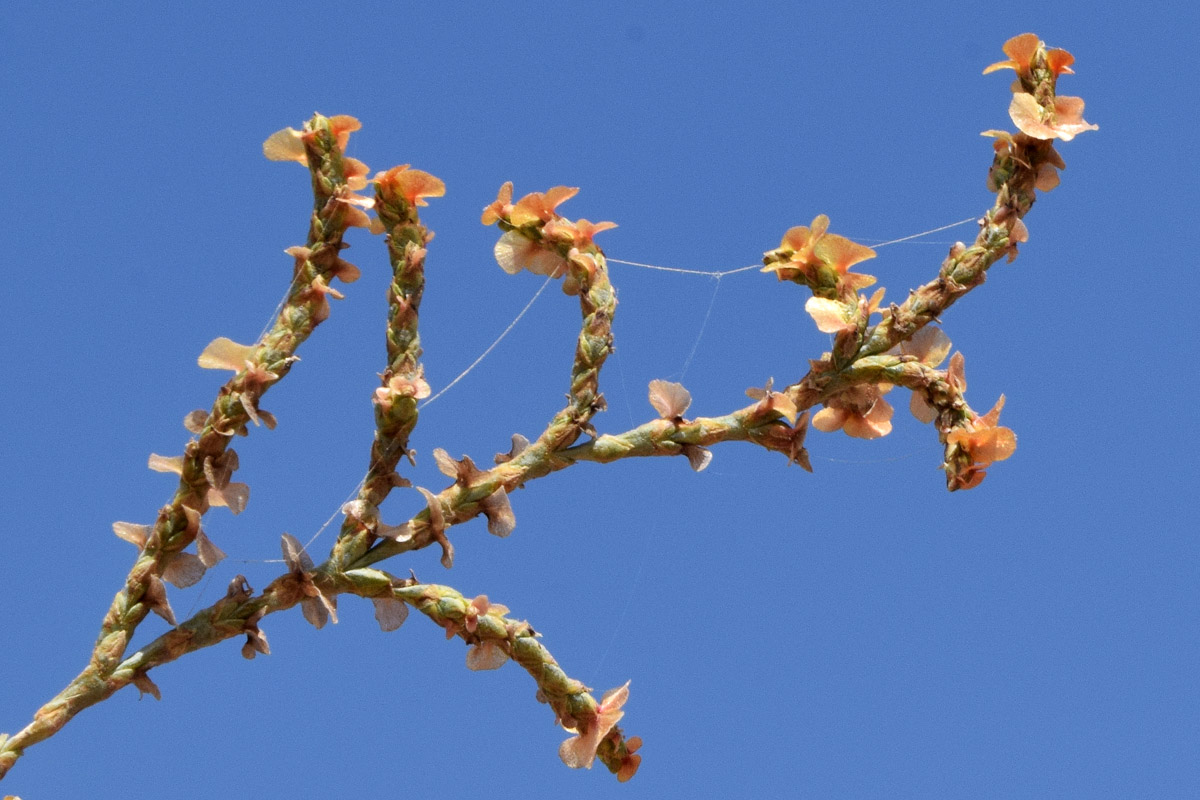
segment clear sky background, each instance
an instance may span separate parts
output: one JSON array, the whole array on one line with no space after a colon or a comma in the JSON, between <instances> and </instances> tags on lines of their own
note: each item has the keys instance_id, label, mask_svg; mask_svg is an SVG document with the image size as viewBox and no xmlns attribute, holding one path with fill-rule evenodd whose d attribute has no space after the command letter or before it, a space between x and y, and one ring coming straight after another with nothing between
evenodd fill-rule
<instances>
[{"instance_id":1,"label":"clear sky background","mask_svg":"<svg viewBox=\"0 0 1200 800\"><path fill-rule=\"evenodd\" d=\"M162 703L125 690L28 752L0 789L26 797L550 797L1195 797L1200 740L1194 318L1196 185L1195 11L1177 3L801 4L727 3L31 3L12 0L1 9L0 93L9 120L2 234L6 279L0 355L8 411L0 417L0 731L15 731L83 667L104 611L134 558L110 532L111 521L151 522L174 480L145 469L148 453L181 453L186 412L209 404L224 375L196 368L196 355L216 335L252 342L285 289L311 201L303 169L262 159L262 139L319 111L362 119L348 152L376 169L407 162L445 179L448 193L423 213L437 237L430 250L422 329L427 374L436 391L478 356L538 289L540 277L504 275L490 256L497 233L477 219L505 179L521 194L559 184L583 187L562 212L621 224L598 239L613 258L718 270L755 263L791 227L828 213L836 231L869 243L893 239L983 213L991 146L978 132L1010 125L1008 74L981 76L1007 38L1029 30L1076 55L1076 74L1060 81L1101 129L1059 146L1069 168L1027 217L1031 241L943 318L946 333L965 354L972 406L986 410L1003 391L1020 448L973 492L946 493L935 432L911 419L898 389L895 433L875 443L812 432L813 476L756 447L726 444L699 476L682 459L576 466L513 495L518 527L507 541L488 536L481 521L454 530L458 561L446 572L429 550L385 566L492 598L533 623L564 668L599 691L633 680L623 728L645 740L641 773L623 786L603 769L568 771L555 754L564 736L522 669L469 673L462 645L416 614L397 633L379 633L367 603L344 598L341 623L316 632L294 611L266 619L273 655L246 663L232 641L156 671ZM259 589L276 576L280 533L309 538L345 499L364 469L372 430L370 394L381 368L386 259L380 242L356 231L348 256L365 271L263 403L281 422L236 443L253 497L243 516L214 509L205 528L230 557L197 587L170 593L177 614L212 603L238 571ZM753 271L715 281L615 265L617 350L600 381L610 407L596 425L615 433L652 418L645 385L653 378L681 379L694 395L693 413L715 416L746 404L745 387L795 381L829 343L803 312L804 291ZM487 463L515 431L534 436L563 402L579 306L552 288L484 363L420 417L418 483L444 486L429 454L437 446ZM934 274L951 241L973 237L970 225L882 249L865 267L897 301ZM420 508L416 493L398 493L384 508L393 523ZM146 641L166 628L154 617L139 632ZM311 548L319 559L333 540L329 530Z\"/></svg>"}]
</instances>

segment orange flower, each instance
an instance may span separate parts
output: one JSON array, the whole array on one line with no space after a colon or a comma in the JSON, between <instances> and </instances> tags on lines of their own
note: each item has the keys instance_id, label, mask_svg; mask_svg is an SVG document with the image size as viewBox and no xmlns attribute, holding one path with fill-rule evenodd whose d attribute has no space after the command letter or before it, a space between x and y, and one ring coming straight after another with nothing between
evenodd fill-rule
<instances>
[{"instance_id":1,"label":"orange flower","mask_svg":"<svg viewBox=\"0 0 1200 800\"><path fill-rule=\"evenodd\" d=\"M1003 69L1013 69L1020 75L1027 75L1031 72L1038 49L1042 44L1035 33L1025 33L1012 38L1004 44L1003 50L1009 59L991 64L982 71L986 74ZM1070 66L1074 60L1073 54L1061 49L1052 49L1045 52L1045 63L1055 76L1064 73L1074 74Z\"/></svg>"},{"instance_id":2,"label":"orange flower","mask_svg":"<svg viewBox=\"0 0 1200 800\"><path fill-rule=\"evenodd\" d=\"M336 115L328 119L331 133L334 135L339 151L345 151L351 133L360 130L362 126L359 120L349 115Z\"/></svg>"},{"instance_id":3,"label":"orange flower","mask_svg":"<svg viewBox=\"0 0 1200 800\"><path fill-rule=\"evenodd\" d=\"M542 230L543 238L550 240L565 243L572 243L574 247L583 249L594 244L593 237L597 233L616 228L618 224L611 222L604 222L592 223L586 219L582 218L574 222L561 218L555 218L547 222Z\"/></svg>"},{"instance_id":4,"label":"orange flower","mask_svg":"<svg viewBox=\"0 0 1200 800\"><path fill-rule=\"evenodd\" d=\"M273 133L263 144L263 153L267 159L277 161L295 161L308 167L304 141L313 135L314 131L298 131L289 127ZM362 128L361 124L356 118L346 115L339 115L328 118L330 131L335 138L338 150L344 153L350 134ZM350 171L355 171L358 167L352 166Z\"/></svg>"},{"instance_id":5,"label":"orange flower","mask_svg":"<svg viewBox=\"0 0 1200 800\"><path fill-rule=\"evenodd\" d=\"M980 484L986 475L986 468L992 463L1006 459L1014 453L1016 448L1016 436L1012 430L998 425L998 420L1006 398L1002 395L994 406L986 415L969 420L964 427L952 430L946 437L946 444L965 452L970 460L969 467L953 477L957 489L971 489Z\"/></svg>"},{"instance_id":6,"label":"orange flower","mask_svg":"<svg viewBox=\"0 0 1200 800\"><path fill-rule=\"evenodd\" d=\"M1013 96L1009 111L1011 119L1022 132L1036 139L1046 140L1058 138L1068 142L1082 132L1089 130L1098 130L1098 125L1087 123L1082 116L1085 104L1082 98L1066 96L1055 96L1053 109L1047 109L1040 105L1032 95L1025 93L1018 93Z\"/></svg>"},{"instance_id":7,"label":"orange flower","mask_svg":"<svg viewBox=\"0 0 1200 800\"><path fill-rule=\"evenodd\" d=\"M779 248L766 254L767 259L774 261L763 268L762 272L775 272L780 280L790 279L798 272L810 286L818 280L818 267L823 266L833 269L837 274L839 283L852 291L874 284L876 279L872 276L848 272L850 267L875 256L875 252L870 248L853 242L845 237L827 233L829 218L822 213L812 221L811 228L807 226L793 227L786 232Z\"/></svg>"},{"instance_id":8,"label":"orange flower","mask_svg":"<svg viewBox=\"0 0 1200 800\"><path fill-rule=\"evenodd\" d=\"M531 193L525 196L512 207L509 219L513 227L520 227L539 222L547 222L557 216L556 210L557 206L576 195L579 191L578 187L555 186L544 193Z\"/></svg>"},{"instance_id":9,"label":"orange flower","mask_svg":"<svg viewBox=\"0 0 1200 800\"><path fill-rule=\"evenodd\" d=\"M500 219L507 217L511 212L513 207L511 202L512 198L513 185L510 180L501 186L495 201L482 211L481 222L485 225L492 225Z\"/></svg>"},{"instance_id":10,"label":"orange flower","mask_svg":"<svg viewBox=\"0 0 1200 800\"><path fill-rule=\"evenodd\" d=\"M812 426L824 432L832 432L840 429L852 437L867 439L881 438L892 431L891 419L895 411L881 396L892 388L890 384L867 385L851 387L825 402L826 407L812 417Z\"/></svg>"},{"instance_id":11,"label":"orange flower","mask_svg":"<svg viewBox=\"0 0 1200 800\"><path fill-rule=\"evenodd\" d=\"M443 182L431 174L421 170L411 169L405 164L377 173L373 179L382 194L402 197L410 207L427 206L426 197L442 197L445 193L445 186Z\"/></svg>"}]
</instances>

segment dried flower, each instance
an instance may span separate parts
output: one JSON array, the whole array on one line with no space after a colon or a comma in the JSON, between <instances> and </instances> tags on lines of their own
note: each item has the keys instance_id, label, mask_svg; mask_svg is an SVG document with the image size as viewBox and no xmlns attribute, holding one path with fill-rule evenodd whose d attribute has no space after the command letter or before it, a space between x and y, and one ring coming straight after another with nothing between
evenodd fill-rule
<instances>
[{"instance_id":1,"label":"dried flower","mask_svg":"<svg viewBox=\"0 0 1200 800\"><path fill-rule=\"evenodd\" d=\"M266 634L259 628L259 623L266 613L266 607L261 607L249 616L244 624L243 629L247 636L247 640L244 644L241 651L243 657L251 661L259 653L266 655L270 655L270 649ZM244 584L244 578L238 576L235 581ZM234 584L230 585L230 594L234 593ZM248 595L248 587L241 587L246 589Z\"/></svg>"},{"instance_id":2,"label":"dried flower","mask_svg":"<svg viewBox=\"0 0 1200 800\"><path fill-rule=\"evenodd\" d=\"M408 616L408 608L404 602L391 595L371 598L375 609L374 616L383 632L388 632L399 629Z\"/></svg>"},{"instance_id":3,"label":"dried flower","mask_svg":"<svg viewBox=\"0 0 1200 800\"><path fill-rule=\"evenodd\" d=\"M314 563L298 540L285 532L282 536L281 548L284 560L295 579L303 596L300 602L305 619L318 629L322 628L330 618L336 624L338 620L336 606L336 596L328 596L323 593L313 580L311 573L314 569Z\"/></svg>"},{"instance_id":4,"label":"dried flower","mask_svg":"<svg viewBox=\"0 0 1200 800\"><path fill-rule=\"evenodd\" d=\"M500 538L508 537L515 528L515 516L507 493L503 486L499 486L492 494L479 502L488 521L488 532Z\"/></svg>"}]
</instances>

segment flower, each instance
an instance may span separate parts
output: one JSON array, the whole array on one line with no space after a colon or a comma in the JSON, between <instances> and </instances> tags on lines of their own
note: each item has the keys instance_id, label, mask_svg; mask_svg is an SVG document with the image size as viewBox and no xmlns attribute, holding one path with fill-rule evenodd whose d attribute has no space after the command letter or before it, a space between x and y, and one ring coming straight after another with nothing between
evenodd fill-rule
<instances>
[{"instance_id":1,"label":"flower","mask_svg":"<svg viewBox=\"0 0 1200 800\"><path fill-rule=\"evenodd\" d=\"M762 272L775 272L780 280L802 277L803 282L815 288L825 283L821 278L820 271L822 267L837 273L834 278L839 285L852 292L875 283L874 276L848 272L851 266L875 256L875 251L839 235L827 233L830 218L822 214L813 219L811 226L795 226L786 232L779 248L766 254L764 260L768 262Z\"/></svg>"},{"instance_id":2,"label":"flower","mask_svg":"<svg viewBox=\"0 0 1200 800\"><path fill-rule=\"evenodd\" d=\"M526 268L532 273L551 277L560 277L566 272L567 260L557 253L538 242L527 238L516 231L508 231L501 236L494 248L494 257L501 268L508 274L515 274Z\"/></svg>"},{"instance_id":3,"label":"flower","mask_svg":"<svg viewBox=\"0 0 1200 800\"><path fill-rule=\"evenodd\" d=\"M890 384L867 384L852 387L831 398L825 403L826 407L812 417L812 426L824 432L832 432L840 429L852 437L867 439L881 438L892 431L891 419L895 411L881 396L892 388Z\"/></svg>"},{"instance_id":4,"label":"flower","mask_svg":"<svg viewBox=\"0 0 1200 800\"><path fill-rule=\"evenodd\" d=\"M328 596L323 593L313 580L311 573L314 569L314 564L301 543L289 534L283 533L281 547L284 560L296 582L302 597L300 601L304 618L317 628L322 628L330 619L337 624L336 596Z\"/></svg>"},{"instance_id":5,"label":"flower","mask_svg":"<svg viewBox=\"0 0 1200 800\"><path fill-rule=\"evenodd\" d=\"M624 754L621 759L616 773L619 782L625 782L632 778L639 768L641 761L641 756L635 753L641 747L642 741L640 737L636 736L627 740L624 744Z\"/></svg>"},{"instance_id":6,"label":"flower","mask_svg":"<svg viewBox=\"0 0 1200 800\"><path fill-rule=\"evenodd\" d=\"M625 713L621 710L629 695L629 682L622 686L605 693L595 710L595 716L582 732L564 741L559 749L559 756L567 766L573 768L591 768L600 742L605 738ZM636 770L636 764L629 774ZM576 728L566 728L574 731Z\"/></svg>"},{"instance_id":7,"label":"flower","mask_svg":"<svg viewBox=\"0 0 1200 800\"><path fill-rule=\"evenodd\" d=\"M594 245L593 238L596 233L616 228L618 224L608 221L593 223L586 219L582 218L574 222L561 218L556 218L547 222L542 230L543 237L548 240L564 243L573 244L575 248L585 248Z\"/></svg>"},{"instance_id":8,"label":"flower","mask_svg":"<svg viewBox=\"0 0 1200 800\"><path fill-rule=\"evenodd\" d=\"M501 186L495 201L483 209L481 220L482 224L491 225L510 214L512 210L512 197L513 183L509 180Z\"/></svg>"},{"instance_id":9,"label":"flower","mask_svg":"<svg viewBox=\"0 0 1200 800\"><path fill-rule=\"evenodd\" d=\"M428 172L411 168L406 164L389 169L385 172L378 172L372 179L381 195L388 198L395 197L402 197L409 207L428 206L425 197L442 197L445 193L445 183Z\"/></svg>"},{"instance_id":10,"label":"flower","mask_svg":"<svg viewBox=\"0 0 1200 800\"><path fill-rule=\"evenodd\" d=\"M768 379L763 388L753 387L746 390L745 394L752 399L758 400L755 409L756 413L765 414L772 411L784 418L794 426L798 410L795 403L786 393L773 391L773 377Z\"/></svg>"},{"instance_id":11,"label":"flower","mask_svg":"<svg viewBox=\"0 0 1200 800\"><path fill-rule=\"evenodd\" d=\"M997 140L992 144L999 158L1008 157L1030 170L1035 170L1033 177L1033 187L1039 191L1050 191L1059 185L1060 181L1058 170L1065 169L1066 165L1061 156L1053 147L1053 140L1037 139L1022 133L1014 135L1006 131L988 130L981 133ZM997 178L998 163L989 168L988 183L988 191L998 191L1003 180Z\"/></svg>"},{"instance_id":12,"label":"flower","mask_svg":"<svg viewBox=\"0 0 1200 800\"><path fill-rule=\"evenodd\" d=\"M543 193L530 193L525 196L513 206L509 214L509 221L515 228L540 222L547 222L558 216L556 212L557 206L576 195L579 191L578 187L555 186Z\"/></svg>"},{"instance_id":13,"label":"flower","mask_svg":"<svg viewBox=\"0 0 1200 800\"><path fill-rule=\"evenodd\" d=\"M1007 60L991 64L982 71L986 74L1003 69L1012 69L1022 76L1029 75L1034 65L1036 55L1041 43L1036 34L1026 33L1009 39L1003 46L1003 51L1009 56ZM1073 55L1066 50L1058 49L1045 50L1045 64L1055 76L1064 73L1074 74L1070 66L1074 61Z\"/></svg>"},{"instance_id":14,"label":"flower","mask_svg":"<svg viewBox=\"0 0 1200 800\"><path fill-rule=\"evenodd\" d=\"M963 427L952 430L945 436L948 449L957 448L968 456L969 464L952 476L952 489L971 489L980 484L986 475L986 468L992 463L1006 459L1014 453L1016 448L1016 436L1012 430L998 425L998 420L1005 403L1005 398L1002 394L994 407L986 414L967 421Z\"/></svg>"},{"instance_id":15,"label":"flower","mask_svg":"<svg viewBox=\"0 0 1200 800\"><path fill-rule=\"evenodd\" d=\"M936 368L944 361L951 347L951 341L940 328L932 325L927 325L920 329L907 340L901 342L888 351L891 354L912 357L927 367ZM910 410L914 417L925 424L931 422L936 418L937 412L928 402L921 392L913 390L910 402Z\"/></svg>"},{"instance_id":16,"label":"flower","mask_svg":"<svg viewBox=\"0 0 1200 800\"><path fill-rule=\"evenodd\" d=\"M690 405L692 399L690 393L682 384L658 379L649 382L648 400L663 420L682 421L682 416Z\"/></svg>"},{"instance_id":17,"label":"flower","mask_svg":"<svg viewBox=\"0 0 1200 800\"><path fill-rule=\"evenodd\" d=\"M1098 125L1087 123L1082 117L1085 104L1082 98L1066 96L1055 96L1053 108L1046 108L1038 104L1034 96L1026 93L1017 93L1013 97L1009 110L1010 116L1016 126L1024 133L1036 139L1044 140L1058 138L1068 142L1082 132L1089 130L1098 130Z\"/></svg>"},{"instance_id":18,"label":"flower","mask_svg":"<svg viewBox=\"0 0 1200 800\"><path fill-rule=\"evenodd\" d=\"M310 130L300 131L289 127L274 133L264 141L262 149L265 157L274 161L295 161L308 167L308 161L304 143L314 135L315 131ZM328 118L330 132L335 138L338 150L344 153L351 132L361 129L361 124L356 118L346 115L338 115ZM357 182L357 178L365 174L365 168L359 171L360 162L355 161L346 171L347 180Z\"/></svg>"}]
</instances>

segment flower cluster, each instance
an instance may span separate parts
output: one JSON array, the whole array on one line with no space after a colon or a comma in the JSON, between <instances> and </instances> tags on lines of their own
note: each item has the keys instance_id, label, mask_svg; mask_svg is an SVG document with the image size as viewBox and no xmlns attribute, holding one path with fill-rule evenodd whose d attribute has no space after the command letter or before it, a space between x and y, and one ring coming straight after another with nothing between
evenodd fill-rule
<instances>
[{"instance_id":1,"label":"flower cluster","mask_svg":"<svg viewBox=\"0 0 1200 800\"><path fill-rule=\"evenodd\" d=\"M1014 94L1009 110L1010 117L1021 132L1035 139L1048 140L1057 138L1067 142L1083 131L1099 129L1097 125L1088 124L1083 118L1084 102L1080 97L1056 96L1055 91L1056 78L1063 73L1074 73L1070 68L1075 59L1069 52L1059 49L1047 49L1034 33L1025 33L1008 40L1002 48L1009 59L991 64L984 70L984 74L1003 69L1013 69L1018 75L1012 86Z\"/></svg>"},{"instance_id":2,"label":"flower cluster","mask_svg":"<svg viewBox=\"0 0 1200 800\"><path fill-rule=\"evenodd\" d=\"M501 268L509 274L515 274L524 269L537 274L555 278L566 276L562 289L568 294L577 294L584 279L595 273L597 249L592 238L598 233L617 227L613 222L591 222L586 219L571 221L557 214L557 207L577 194L577 187L555 186L545 192L529 193L513 204L513 183L507 182L500 188L497 199L483 209L480 222L485 225L497 224L504 232L495 246L494 255Z\"/></svg>"}]
</instances>

